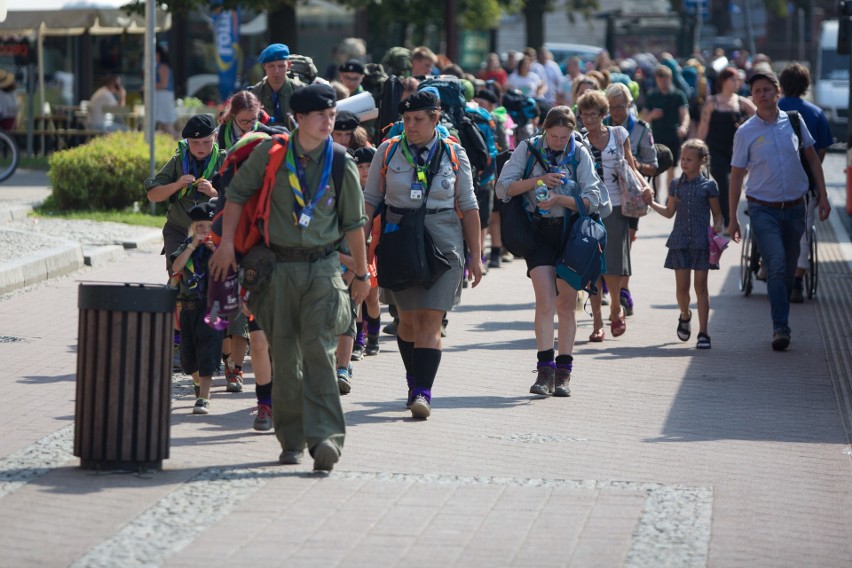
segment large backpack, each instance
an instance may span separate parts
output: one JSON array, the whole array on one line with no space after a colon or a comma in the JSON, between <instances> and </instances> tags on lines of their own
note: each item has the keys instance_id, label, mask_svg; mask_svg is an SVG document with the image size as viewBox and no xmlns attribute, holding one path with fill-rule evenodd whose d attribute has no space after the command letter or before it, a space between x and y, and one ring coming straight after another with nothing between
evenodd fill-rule
<instances>
[{"instance_id":1,"label":"large backpack","mask_svg":"<svg viewBox=\"0 0 852 568\"><path fill-rule=\"evenodd\" d=\"M532 119L538 116L538 107L535 99L525 96L520 90L507 90L502 97L502 105L506 110L518 127L523 127Z\"/></svg>"},{"instance_id":2,"label":"large backpack","mask_svg":"<svg viewBox=\"0 0 852 568\"><path fill-rule=\"evenodd\" d=\"M489 158L487 166L481 169L478 176L477 185L481 186L490 182L494 179L495 169L495 160L498 153L495 134L497 129L495 121L489 112L484 109L477 107L478 108L465 107L465 116L469 118L476 127L483 139Z\"/></svg>"},{"instance_id":3,"label":"large backpack","mask_svg":"<svg viewBox=\"0 0 852 568\"><path fill-rule=\"evenodd\" d=\"M243 206L241 214L234 237L234 251L241 257L262 241L265 245L269 245L268 223L271 209L271 198L278 172L285 159L289 142L289 134L277 134L272 136L259 132L252 132L245 135L231 147L219 172L220 189L211 234L213 241L217 246L221 242L223 215L226 202L225 190L239 168L260 143L271 138L275 143L269 148L269 160L266 167L262 185ZM343 180L346 152L345 148L335 143L333 147L332 169L331 173L335 194L339 191Z\"/></svg>"},{"instance_id":4,"label":"large backpack","mask_svg":"<svg viewBox=\"0 0 852 568\"><path fill-rule=\"evenodd\" d=\"M318 70L312 58L308 56L297 54L291 54L289 57L290 67L287 74L290 78L298 79L306 85L310 85L318 77Z\"/></svg>"},{"instance_id":5,"label":"large backpack","mask_svg":"<svg viewBox=\"0 0 852 568\"><path fill-rule=\"evenodd\" d=\"M399 120L398 106L403 94L403 86L400 80L396 75L392 75L384 81L380 91L380 97L376 100L379 110L379 114L377 126L374 136L374 142L377 147L386 135L386 130Z\"/></svg>"}]
</instances>

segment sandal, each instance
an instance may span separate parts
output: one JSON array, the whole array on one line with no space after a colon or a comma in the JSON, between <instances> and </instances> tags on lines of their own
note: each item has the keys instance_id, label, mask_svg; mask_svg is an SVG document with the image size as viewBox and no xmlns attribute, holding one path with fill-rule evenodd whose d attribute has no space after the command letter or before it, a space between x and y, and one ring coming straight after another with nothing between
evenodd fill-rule
<instances>
[{"instance_id":1,"label":"sandal","mask_svg":"<svg viewBox=\"0 0 852 568\"><path fill-rule=\"evenodd\" d=\"M683 319L679 316L678 320L677 333L678 338L682 341L688 341L691 335L691 330L690 326L691 318L691 310L687 319Z\"/></svg>"},{"instance_id":2,"label":"sandal","mask_svg":"<svg viewBox=\"0 0 852 568\"><path fill-rule=\"evenodd\" d=\"M592 333L589 337L589 342L603 342L605 336L605 332L604 328L599 328Z\"/></svg>"},{"instance_id":3,"label":"sandal","mask_svg":"<svg viewBox=\"0 0 852 568\"><path fill-rule=\"evenodd\" d=\"M623 315L618 318L614 320L611 320L611 332L613 337L618 337L622 335L626 332L626 325L625 316Z\"/></svg>"},{"instance_id":4,"label":"sandal","mask_svg":"<svg viewBox=\"0 0 852 568\"><path fill-rule=\"evenodd\" d=\"M697 341L696 348L701 349L711 349L711 341L710 337L706 333L700 332L697 337Z\"/></svg>"}]
</instances>

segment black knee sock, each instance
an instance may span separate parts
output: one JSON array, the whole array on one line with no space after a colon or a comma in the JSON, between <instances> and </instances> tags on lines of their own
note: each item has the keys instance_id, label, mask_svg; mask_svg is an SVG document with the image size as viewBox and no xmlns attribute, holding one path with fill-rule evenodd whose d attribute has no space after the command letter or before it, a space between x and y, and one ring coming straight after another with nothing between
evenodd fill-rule
<instances>
[{"instance_id":1,"label":"black knee sock","mask_svg":"<svg viewBox=\"0 0 852 568\"><path fill-rule=\"evenodd\" d=\"M414 374L416 387L423 388L431 390L440 364L442 352L438 349L420 348L413 349L413 356Z\"/></svg>"},{"instance_id":2,"label":"black knee sock","mask_svg":"<svg viewBox=\"0 0 852 568\"><path fill-rule=\"evenodd\" d=\"M271 406L271 400L272 384L271 382L265 385L256 385L256 397L259 404L265 404Z\"/></svg>"},{"instance_id":3,"label":"black knee sock","mask_svg":"<svg viewBox=\"0 0 852 568\"><path fill-rule=\"evenodd\" d=\"M402 340L397 334L397 341L399 349L406 371L409 376L414 374L413 354L414 352L414 343Z\"/></svg>"},{"instance_id":4,"label":"black knee sock","mask_svg":"<svg viewBox=\"0 0 852 568\"><path fill-rule=\"evenodd\" d=\"M492 246L491 249L491 256L492 258L496 258L501 256L501 248L503 247Z\"/></svg>"},{"instance_id":5,"label":"black knee sock","mask_svg":"<svg viewBox=\"0 0 852 568\"><path fill-rule=\"evenodd\" d=\"M367 335L378 335L380 330L381 325L381 321L380 316L373 318L366 314L366 308L364 308L365 319L367 326Z\"/></svg>"},{"instance_id":6,"label":"black knee sock","mask_svg":"<svg viewBox=\"0 0 852 568\"><path fill-rule=\"evenodd\" d=\"M549 350L539 351L537 353L537 358L539 363L548 363L554 361L555 352L554 348Z\"/></svg>"}]
</instances>

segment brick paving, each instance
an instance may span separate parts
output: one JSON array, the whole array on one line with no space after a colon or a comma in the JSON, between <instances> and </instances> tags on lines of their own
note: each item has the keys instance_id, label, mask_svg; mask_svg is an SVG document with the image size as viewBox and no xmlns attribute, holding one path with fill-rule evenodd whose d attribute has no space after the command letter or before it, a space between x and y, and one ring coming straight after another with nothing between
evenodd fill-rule
<instances>
[{"instance_id":1,"label":"brick paving","mask_svg":"<svg viewBox=\"0 0 852 568\"><path fill-rule=\"evenodd\" d=\"M402 367L393 338L382 336L382 354L354 364L353 393L343 398L349 432L341 461L328 478L310 474L310 459L298 467L276 466L279 449L273 435L252 432L254 397L250 371L245 393L225 394L223 378L215 380L211 415L194 417L188 377L175 377L171 427L171 454L161 473L102 474L81 470L70 452L70 431L57 433L74 422L78 280L162 282L162 258L150 249L131 252L124 259L64 277L0 301L0 335L0 354L4 363L0 409L0 516L7 520L0 535L3 566L241 566L259 563L265 566L848 566L852 553L852 464L842 375L850 362L849 328L832 323L849 315L849 269L828 226L821 227L824 281L816 301L792 306L793 343L787 353L771 352L769 310L763 283L746 299L737 290L739 248L734 244L710 278L712 351L703 352L677 339L673 273L662 268L670 222L652 214L642 221L630 286L638 303L625 336L590 345L591 319L579 311L572 398L537 400L527 394L535 361L532 327L532 290L519 260L491 272L478 289L465 291L460 308L452 313L436 388L432 419L415 423L406 411Z\"/></svg>"}]
</instances>

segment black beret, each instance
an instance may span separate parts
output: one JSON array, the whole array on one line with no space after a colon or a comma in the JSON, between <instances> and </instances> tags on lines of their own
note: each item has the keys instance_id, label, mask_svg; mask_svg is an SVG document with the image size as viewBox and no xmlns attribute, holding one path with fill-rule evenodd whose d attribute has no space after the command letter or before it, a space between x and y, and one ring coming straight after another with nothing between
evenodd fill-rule
<instances>
[{"instance_id":1,"label":"black beret","mask_svg":"<svg viewBox=\"0 0 852 568\"><path fill-rule=\"evenodd\" d=\"M408 111L429 110L440 109L440 101L435 95L429 92L421 91L417 91L404 100L399 103L398 107L398 111L401 115Z\"/></svg>"},{"instance_id":2,"label":"black beret","mask_svg":"<svg viewBox=\"0 0 852 568\"><path fill-rule=\"evenodd\" d=\"M315 111L320 111L335 107L336 103L336 94L334 90L330 85L324 84L313 84L308 86L300 88L294 91L290 98L290 107L294 113L304 114Z\"/></svg>"},{"instance_id":3,"label":"black beret","mask_svg":"<svg viewBox=\"0 0 852 568\"><path fill-rule=\"evenodd\" d=\"M339 72L343 73L345 72L350 73L354 73L365 74L365 65L360 60L356 59L350 59L338 67Z\"/></svg>"},{"instance_id":4,"label":"black beret","mask_svg":"<svg viewBox=\"0 0 852 568\"><path fill-rule=\"evenodd\" d=\"M357 115L350 111L342 110L337 113L335 121L334 128L335 131L353 131L360 125L360 121Z\"/></svg>"},{"instance_id":5,"label":"black beret","mask_svg":"<svg viewBox=\"0 0 852 568\"><path fill-rule=\"evenodd\" d=\"M199 114L191 117L187 122L182 131L182 138L204 138L212 134L216 127L214 120L209 114Z\"/></svg>"},{"instance_id":6,"label":"black beret","mask_svg":"<svg viewBox=\"0 0 852 568\"><path fill-rule=\"evenodd\" d=\"M206 221L210 221L213 219L215 208L214 204L207 202L202 202L189 209L188 214L192 222Z\"/></svg>"},{"instance_id":7,"label":"black beret","mask_svg":"<svg viewBox=\"0 0 852 568\"><path fill-rule=\"evenodd\" d=\"M499 100L496 94L492 90L488 89L479 89L475 94L475 98L481 99L493 104L499 104Z\"/></svg>"},{"instance_id":8,"label":"black beret","mask_svg":"<svg viewBox=\"0 0 852 568\"><path fill-rule=\"evenodd\" d=\"M355 160L358 165L366 163L371 163L374 156L376 152L376 149L372 147L361 147L354 150L354 156Z\"/></svg>"}]
</instances>

